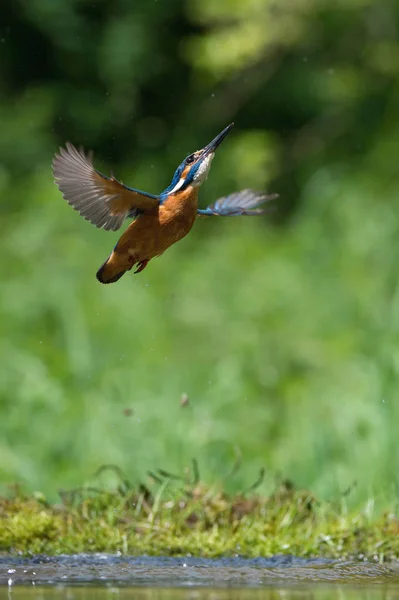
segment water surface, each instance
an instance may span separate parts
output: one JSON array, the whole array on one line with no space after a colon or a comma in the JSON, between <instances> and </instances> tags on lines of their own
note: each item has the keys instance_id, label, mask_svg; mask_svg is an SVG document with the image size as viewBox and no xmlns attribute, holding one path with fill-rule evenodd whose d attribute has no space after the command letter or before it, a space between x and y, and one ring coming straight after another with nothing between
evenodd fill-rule
<instances>
[{"instance_id":1,"label":"water surface","mask_svg":"<svg viewBox=\"0 0 399 600\"><path fill-rule=\"evenodd\" d=\"M127 557L102 554L51 557L39 556L29 558L0 556L0 600L41 599L49 598L75 600L121 598L143 600L200 600L270 600L278 598L289 600L308 598L319 600L338 597L342 599L361 600L382 599L399 600L399 569L396 564L384 565L373 563L332 561L323 559L309 560L286 556L279 556L271 558L245 559L239 557L219 559L143 557Z\"/></svg>"}]
</instances>

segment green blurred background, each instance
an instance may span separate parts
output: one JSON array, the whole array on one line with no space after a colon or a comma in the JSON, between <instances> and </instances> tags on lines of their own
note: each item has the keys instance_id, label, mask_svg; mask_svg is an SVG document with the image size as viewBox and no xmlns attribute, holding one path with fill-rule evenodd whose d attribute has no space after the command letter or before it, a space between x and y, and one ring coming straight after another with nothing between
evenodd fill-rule
<instances>
[{"instance_id":1,"label":"green blurred background","mask_svg":"<svg viewBox=\"0 0 399 600\"><path fill-rule=\"evenodd\" d=\"M101 464L116 463L134 481L145 481L147 471L161 467L181 474L195 456L203 480L240 491L256 480L260 467L267 469L261 492L269 492L279 477L289 478L324 498L337 498L350 485L350 502L394 502L399 484L399 222L399 3L394 0L67 0L2 0L0 43L0 280L0 481L3 491L12 481L55 498L57 490L87 483ZM201 147L233 119L237 125L216 155L209 180L200 192L203 207L223 194L247 187L280 193L274 212L258 219L202 219L193 232L135 278L130 274L111 287L98 284L94 274L118 239L118 234L97 230L66 205L51 178L51 159L58 146L67 140L95 151L96 166L137 187L156 194L167 186L177 165L190 152ZM243 466L232 478L224 480L238 454ZM181 406L181 394L188 394L189 405Z\"/></svg>"}]
</instances>

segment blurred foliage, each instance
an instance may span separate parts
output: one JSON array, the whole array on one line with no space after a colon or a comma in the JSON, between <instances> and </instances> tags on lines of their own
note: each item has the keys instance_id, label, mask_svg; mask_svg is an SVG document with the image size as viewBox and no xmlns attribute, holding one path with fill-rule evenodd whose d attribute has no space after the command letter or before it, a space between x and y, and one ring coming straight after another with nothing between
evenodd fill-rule
<instances>
[{"instance_id":1,"label":"blurred foliage","mask_svg":"<svg viewBox=\"0 0 399 600\"><path fill-rule=\"evenodd\" d=\"M225 464L238 450L253 466L237 478L238 486L250 482L261 465L267 468L266 486L272 487L277 471L326 497L357 481L353 499L396 497L398 489L399 355L398 261L399 47L399 4L393 0L217 0L62 0L3 0L0 36L0 213L1 235L0 362L0 478L49 492L85 481L101 463L117 463L134 478L156 466L180 470L195 455L209 480L222 478ZM165 188L182 157L206 143L232 119L237 126L219 152L201 197L204 204L234 189L251 187L280 193L277 210L267 219L203 219L189 238L175 246L137 278L130 275L114 286L100 287L93 275L118 238L89 226L63 202L51 179L50 162L56 147L68 140L94 150L99 166L134 186L156 193ZM189 405L180 406L181 394L188 393Z\"/></svg>"}]
</instances>

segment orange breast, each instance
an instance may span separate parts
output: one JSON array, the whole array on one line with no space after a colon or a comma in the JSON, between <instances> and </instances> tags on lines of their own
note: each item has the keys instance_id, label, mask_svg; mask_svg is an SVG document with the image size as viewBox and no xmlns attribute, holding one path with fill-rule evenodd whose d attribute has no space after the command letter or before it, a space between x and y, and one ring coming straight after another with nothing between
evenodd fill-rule
<instances>
[{"instance_id":1,"label":"orange breast","mask_svg":"<svg viewBox=\"0 0 399 600\"><path fill-rule=\"evenodd\" d=\"M150 259L161 254L170 246L184 237L191 229L195 221L197 214L198 189L190 186L185 190L172 195L164 202L154 214L140 215L127 229L121 237L115 249L117 253L127 253L138 261Z\"/></svg>"}]
</instances>

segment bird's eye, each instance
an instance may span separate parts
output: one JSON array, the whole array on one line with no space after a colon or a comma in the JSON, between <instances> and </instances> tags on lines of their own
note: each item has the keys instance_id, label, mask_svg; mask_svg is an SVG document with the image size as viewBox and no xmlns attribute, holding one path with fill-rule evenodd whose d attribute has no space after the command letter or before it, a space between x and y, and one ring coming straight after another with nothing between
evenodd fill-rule
<instances>
[{"instance_id":1,"label":"bird's eye","mask_svg":"<svg viewBox=\"0 0 399 600\"><path fill-rule=\"evenodd\" d=\"M186 164L190 164L194 162L195 158L195 154L191 154L193 155L188 156L186 160Z\"/></svg>"}]
</instances>

